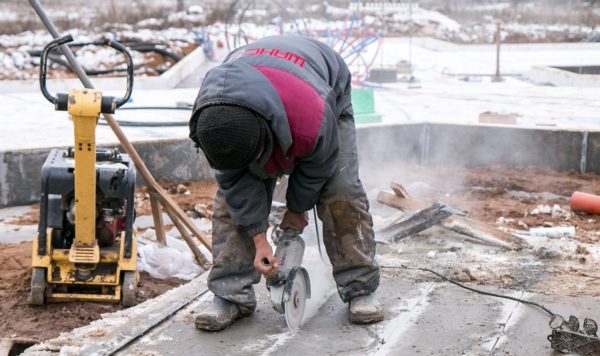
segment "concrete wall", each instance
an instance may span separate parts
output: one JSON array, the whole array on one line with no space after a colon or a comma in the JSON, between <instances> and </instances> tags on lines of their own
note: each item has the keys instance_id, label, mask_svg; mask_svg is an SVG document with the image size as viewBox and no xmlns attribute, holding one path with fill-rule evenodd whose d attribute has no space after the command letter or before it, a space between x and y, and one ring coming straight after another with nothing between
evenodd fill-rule
<instances>
[{"instance_id":1,"label":"concrete wall","mask_svg":"<svg viewBox=\"0 0 600 356\"><path fill-rule=\"evenodd\" d=\"M134 143L134 146L142 158L148 168L153 174L155 179L166 179L179 182L191 180L213 179L213 173L203 154L197 153L192 142L188 139L175 139L171 140L151 141ZM0 206L20 205L38 201L40 192L41 167L50 149L38 149L34 150L23 150L7 152L0 152ZM145 183L138 172L137 179L138 186Z\"/></svg>"},{"instance_id":2,"label":"concrete wall","mask_svg":"<svg viewBox=\"0 0 600 356\"><path fill-rule=\"evenodd\" d=\"M529 165L550 167L556 170L573 170L600 173L600 132L565 131L553 129L531 129L514 127L482 125L420 124L407 124L390 126L376 125L360 127L357 134L361 171L381 175L394 172L394 168L406 164L476 166L498 164L525 166ZM204 156L198 153L189 138L133 143L157 180L162 178L178 182L201 179L212 179L213 174ZM39 200L40 169L49 149L0 152L0 206L26 204ZM143 183L138 175L139 184Z\"/></svg>"},{"instance_id":3,"label":"concrete wall","mask_svg":"<svg viewBox=\"0 0 600 356\"><path fill-rule=\"evenodd\" d=\"M586 87L600 87L600 75L588 74L580 74L552 67L540 66L534 66L525 76L535 83L544 84L549 84L555 86Z\"/></svg>"}]
</instances>

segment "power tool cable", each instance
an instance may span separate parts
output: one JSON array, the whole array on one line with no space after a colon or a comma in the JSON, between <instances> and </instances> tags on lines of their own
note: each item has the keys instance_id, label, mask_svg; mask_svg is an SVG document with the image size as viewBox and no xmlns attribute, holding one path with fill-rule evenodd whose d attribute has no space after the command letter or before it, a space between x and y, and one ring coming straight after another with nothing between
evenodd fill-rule
<instances>
[{"instance_id":1,"label":"power tool cable","mask_svg":"<svg viewBox=\"0 0 600 356\"><path fill-rule=\"evenodd\" d=\"M324 264L330 266L330 265L326 260L323 255L322 249L321 246L321 241L319 229L318 220L316 209L316 207L313 207L313 213L315 228L317 240L318 252L319 252L320 258Z\"/></svg>"},{"instance_id":2,"label":"power tool cable","mask_svg":"<svg viewBox=\"0 0 600 356\"><path fill-rule=\"evenodd\" d=\"M496 293L488 292L467 286L459 282L453 280L437 272L430 269L418 267L410 267L405 265L395 266L382 265L380 268L385 269L398 269L417 270L427 272L433 274L446 281L473 292L480 294L494 297L507 299L519 302L533 306L538 308L542 310L548 314L552 317L558 314L556 314L546 307L538 303L514 297Z\"/></svg>"}]
</instances>

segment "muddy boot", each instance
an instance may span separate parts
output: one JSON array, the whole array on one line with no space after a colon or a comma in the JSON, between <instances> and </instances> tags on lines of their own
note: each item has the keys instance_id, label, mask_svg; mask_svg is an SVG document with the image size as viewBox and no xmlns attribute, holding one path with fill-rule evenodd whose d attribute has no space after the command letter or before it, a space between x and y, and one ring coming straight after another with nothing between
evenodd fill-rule
<instances>
[{"instance_id":1,"label":"muddy boot","mask_svg":"<svg viewBox=\"0 0 600 356\"><path fill-rule=\"evenodd\" d=\"M374 294L370 294L368 295L364 295L353 298L349 303L349 321L356 324L366 324L375 323L384 320L384 312Z\"/></svg>"},{"instance_id":2,"label":"muddy boot","mask_svg":"<svg viewBox=\"0 0 600 356\"><path fill-rule=\"evenodd\" d=\"M199 329L209 331L218 331L226 328L239 318L245 316L240 309L238 305L217 296L214 296L213 302L198 314L195 320L196 327Z\"/></svg>"}]
</instances>

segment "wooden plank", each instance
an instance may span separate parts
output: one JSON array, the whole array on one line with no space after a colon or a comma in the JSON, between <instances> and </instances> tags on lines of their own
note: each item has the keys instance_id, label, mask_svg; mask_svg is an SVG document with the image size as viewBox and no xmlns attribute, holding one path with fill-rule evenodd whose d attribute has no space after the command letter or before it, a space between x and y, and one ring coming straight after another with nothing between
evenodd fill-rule
<instances>
[{"instance_id":1,"label":"wooden plank","mask_svg":"<svg viewBox=\"0 0 600 356\"><path fill-rule=\"evenodd\" d=\"M162 189L155 191L159 194L159 198L163 206L169 215L174 224L177 226L176 221L180 222L210 251L212 251L212 242L204 236L194 223L193 223L185 213L169 195ZM156 183L157 187L159 185Z\"/></svg>"},{"instance_id":2,"label":"wooden plank","mask_svg":"<svg viewBox=\"0 0 600 356\"><path fill-rule=\"evenodd\" d=\"M166 246L166 238L165 234L164 223L162 215L162 210L159 204L158 198L156 192L152 192L149 194L150 198L151 207L154 223L154 227L156 234L157 239L161 245Z\"/></svg>"},{"instance_id":3,"label":"wooden plank","mask_svg":"<svg viewBox=\"0 0 600 356\"><path fill-rule=\"evenodd\" d=\"M170 207L165 209L165 210L171 219L176 228L178 229L182 237L188 246L191 250L198 264L206 270L210 269L211 264L200 251L194 240L186 228L181 221L176 218L173 210Z\"/></svg>"},{"instance_id":4,"label":"wooden plank","mask_svg":"<svg viewBox=\"0 0 600 356\"><path fill-rule=\"evenodd\" d=\"M391 184L391 188L394 193L395 194L400 197L403 198L405 198L412 199L412 198L406 189L399 183L394 182Z\"/></svg>"},{"instance_id":5,"label":"wooden plank","mask_svg":"<svg viewBox=\"0 0 600 356\"><path fill-rule=\"evenodd\" d=\"M412 199L402 198L394 194L381 191L377 197L377 201L382 204L388 206L398 209L403 210L422 210L427 208L427 204L417 201Z\"/></svg>"},{"instance_id":6,"label":"wooden plank","mask_svg":"<svg viewBox=\"0 0 600 356\"><path fill-rule=\"evenodd\" d=\"M454 216L441 223L443 227L453 231L490 244L510 249L513 248L522 248L527 245L525 241L513 235L497 229L484 223L463 217L458 216Z\"/></svg>"}]
</instances>

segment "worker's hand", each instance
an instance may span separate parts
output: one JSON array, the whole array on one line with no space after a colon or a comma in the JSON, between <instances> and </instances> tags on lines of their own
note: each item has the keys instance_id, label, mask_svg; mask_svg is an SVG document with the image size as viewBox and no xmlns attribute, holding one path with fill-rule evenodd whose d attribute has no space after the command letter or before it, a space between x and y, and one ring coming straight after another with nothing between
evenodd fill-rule
<instances>
[{"instance_id":1,"label":"worker's hand","mask_svg":"<svg viewBox=\"0 0 600 356\"><path fill-rule=\"evenodd\" d=\"M254 261L254 268L258 271L268 279L273 279L277 276L278 267L279 267L273 254L273 251L271 246L267 240L265 233L261 233L253 237L254 244L256 249L256 253Z\"/></svg>"},{"instance_id":2,"label":"worker's hand","mask_svg":"<svg viewBox=\"0 0 600 356\"><path fill-rule=\"evenodd\" d=\"M282 220L279 226L283 231L287 228L290 228L300 233L302 233L304 229L308 224L308 212L300 213L295 213L287 210L284 215Z\"/></svg>"}]
</instances>

